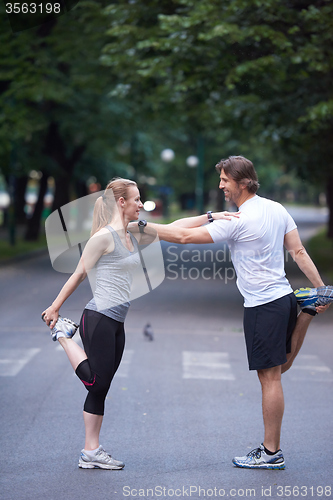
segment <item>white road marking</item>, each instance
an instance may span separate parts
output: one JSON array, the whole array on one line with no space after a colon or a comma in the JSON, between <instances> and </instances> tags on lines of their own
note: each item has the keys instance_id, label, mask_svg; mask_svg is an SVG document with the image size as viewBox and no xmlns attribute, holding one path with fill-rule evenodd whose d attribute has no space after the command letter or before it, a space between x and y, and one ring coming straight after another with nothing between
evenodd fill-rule
<instances>
[{"instance_id":1,"label":"white road marking","mask_svg":"<svg viewBox=\"0 0 333 500\"><path fill-rule=\"evenodd\" d=\"M333 375L331 369L322 362L320 358L316 355L298 355L293 365L290 370L289 375L292 380L310 380L318 382L333 382Z\"/></svg>"},{"instance_id":2,"label":"white road marking","mask_svg":"<svg viewBox=\"0 0 333 500\"><path fill-rule=\"evenodd\" d=\"M231 366L229 362L229 354L224 352L207 352L183 351L182 355L183 373L183 379L200 379L223 380L230 380L228 381L236 380L231 370Z\"/></svg>"},{"instance_id":3,"label":"white road marking","mask_svg":"<svg viewBox=\"0 0 333 500\"><path fill-rule=\"evenodd\" d=\"M42 350L39 348L19 349L21 348L0 348L0 376L16 376L23 368L35 355Z\"/></svg>"}]
</instances>

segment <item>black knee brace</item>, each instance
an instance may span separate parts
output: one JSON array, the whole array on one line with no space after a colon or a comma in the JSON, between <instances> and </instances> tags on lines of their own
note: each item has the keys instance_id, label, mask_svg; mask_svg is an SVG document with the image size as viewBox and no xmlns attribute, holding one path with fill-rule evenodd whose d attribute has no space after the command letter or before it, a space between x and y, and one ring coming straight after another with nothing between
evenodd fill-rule
<instances>
[{"instance_id":1,"label":"black knee brace","mask_svg":"<svg viewBox=\"0 0 333 500\"><path fill-rule=\"evenodd\" d=\"M80 363L77 367L75 371L76 374L86 387L89 391L89 387L91 387L95 384L96 378L92 373L91 370L88 359L86 359Z\"/></svg>"}]
</instances>

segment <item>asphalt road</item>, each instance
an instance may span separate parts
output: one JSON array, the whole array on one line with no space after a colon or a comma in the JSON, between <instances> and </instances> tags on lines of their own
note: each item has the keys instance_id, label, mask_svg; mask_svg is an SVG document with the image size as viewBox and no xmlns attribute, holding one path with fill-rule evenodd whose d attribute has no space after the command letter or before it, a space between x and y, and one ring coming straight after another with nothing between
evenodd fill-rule
<instances>
[{"instance_id":1,"label":"asphalt road","mask_svg":"<svg viewBox=\"0 0 333 500\"><path fill-rule=\"evenodd\" d=\"M232 456L246 454L263 440L260 388L256 373L248 371L242 328L242 300L237 290L228 262L222 262L224 247L214 247L214 251L220 250L218 262L210 262L209 247L201 247L202 262L198 262L198 254L192 246L180 257L183 248L164 247L166 279L154 292L133 301L126 323L127 341L124 358L107 399L101 441L105 448L126 464L123 471L81 470L76 466L84 441L82 407L86 392L80 381L73 374L69 362L59 346L51 341L48 331L40 319L40 312L51 303L67 276L52 270L48 256L41 256L0 269L0 311L1 450L0 493L2 500L87 500L137 498L250 498L331 498L333 485L332 462L333 308L312 321L304 346L294 366L283 378L286 406L282 436L282 446L286 462L286 471L243 470L234 467L231 462ZM62 314L78 321L83 307L92 294L86 281L63 306ZM290 279L294 287L309 284L290 266ZM153 342L146 341L141 331L149 320L156 336Z\"/></svg>"}]
</instances>

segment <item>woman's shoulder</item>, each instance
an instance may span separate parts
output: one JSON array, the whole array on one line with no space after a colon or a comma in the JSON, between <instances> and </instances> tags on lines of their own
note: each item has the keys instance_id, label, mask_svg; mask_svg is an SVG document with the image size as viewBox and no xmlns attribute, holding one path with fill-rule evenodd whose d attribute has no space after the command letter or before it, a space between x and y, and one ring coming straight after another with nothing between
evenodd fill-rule
<instances>
[{"instance_id":1,"label":"woman's shoulder","mask_svg":"<svg viewBox=\"0 0 333 500\"><path fill-rule=\"evenodd\" d=\"M114 249L114 244L115 246L113 235L111 231L106 228L108 227L103 227L91 236L90 241L96 245L96 244L101 247L102 253L108 253L113 251Z\"/></svg>"}]
</instances>

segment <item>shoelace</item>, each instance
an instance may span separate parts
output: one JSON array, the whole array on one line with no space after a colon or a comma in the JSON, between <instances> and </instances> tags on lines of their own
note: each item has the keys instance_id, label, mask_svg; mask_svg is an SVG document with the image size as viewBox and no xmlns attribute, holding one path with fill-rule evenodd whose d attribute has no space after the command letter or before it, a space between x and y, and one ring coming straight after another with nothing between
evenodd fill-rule
<instances>
[{"instance_id":1,"label":"shoelace","mask_svg":"<svg viewBox=\"0 0 333 500\"><path fill-rule=\"evenodd\" d=\"M255 449L251 451L246 455L249 457L254 457L258 459L261 458L261 451L263 451L259 448L258 448L256 449Z\"/></svg>"},{"instance_id":2,"label":"shoelace","mask_svg":"<svg viewBox=\"0 0 333 500\"><path fill-rule=\"evenodd\" d=\"M109 461L112 460L111 454L110 456L104 449L101 450L99 450L96 454L96 456L98 456L104 459L105 460Z\"/></svg>"}]
</instances>

